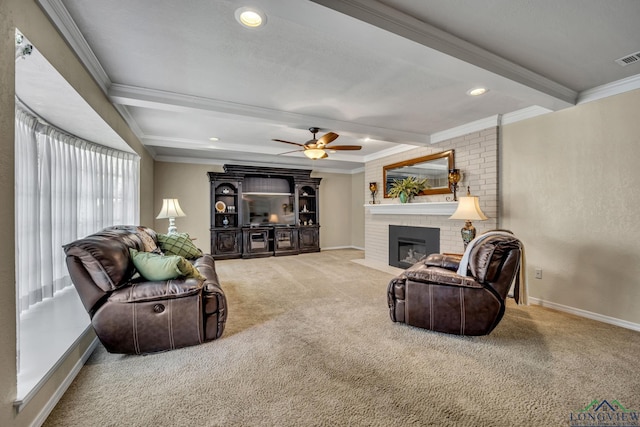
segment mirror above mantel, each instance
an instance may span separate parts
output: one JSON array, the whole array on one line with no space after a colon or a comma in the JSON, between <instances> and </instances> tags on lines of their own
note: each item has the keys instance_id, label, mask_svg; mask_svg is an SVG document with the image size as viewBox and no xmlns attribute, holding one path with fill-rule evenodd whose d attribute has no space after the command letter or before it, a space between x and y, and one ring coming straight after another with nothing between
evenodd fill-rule
<instances>
[{"instance_id":1,"label":"mirror above mantel","mask_svg":"<svg viewBox=\"0 0 640 427\"><path fill-rule=\"evenodd\" d=\"M429 188L424 189L419 195L425 195L446 194L451 193L448 178L448 172L455 167L454 150L450 150L388 165L383 167L384 197L389 198L388 192L394 180L400 180L412 176L418 179L428 178L428 182Z\"/></svg>"}]
</instances>

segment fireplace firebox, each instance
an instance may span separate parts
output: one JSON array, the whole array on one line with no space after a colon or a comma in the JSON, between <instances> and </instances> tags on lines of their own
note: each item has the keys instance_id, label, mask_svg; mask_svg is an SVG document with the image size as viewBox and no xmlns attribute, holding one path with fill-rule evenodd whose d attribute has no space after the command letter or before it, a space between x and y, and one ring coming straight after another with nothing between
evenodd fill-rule
<instances>
[{"instance_id":1,"label":"fireplace firebox","mask_svg":"<svg viewBox=\"0 0 640 427\"><path fill-rule=\"evenodd\" d=\"M440 252L440 229L428 227L400 226L389 225L389 265L405 269L411 266L420 259L427 255Z\"/></svg>"}]
</instances>

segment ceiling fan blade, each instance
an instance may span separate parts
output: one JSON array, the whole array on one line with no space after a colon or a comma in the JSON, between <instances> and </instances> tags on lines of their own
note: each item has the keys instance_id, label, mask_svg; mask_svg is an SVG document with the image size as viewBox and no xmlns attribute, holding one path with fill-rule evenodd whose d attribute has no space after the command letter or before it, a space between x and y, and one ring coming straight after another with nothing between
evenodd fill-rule
<instances>
[{"instance_id":1,"label":"ceiling fan blade","mask_svg":"<svg viewBox=\"0 0 640 427\"><path fill-rule=\"evenodd\" d=\"M338 138L340 136L336 133L332 132L328 132L317 140L318 145L319 144L326 145Z\"/></svg>"},{"instance_id":2,"label":"ceiling fan blade","mask_svg":"<svg viewBox=\"0 0 640 427\"><path fill-rule=\"evenodd\" d=\"M277 139L272 139L272 141L274 141L284 143L290 144L302 147L306 147L302 144L293 142Z\"/></svg>"},{"instance_id":3,"label":"ceiling fan blade","mask_svg":"<svg viewBox=\"0 0 640 427\"><path fill-rule=\"evenodd\" d=\"M325 146L324 149L331 150L358 150L362 149L362 146L354 145L341 145L337 146Z\"/></svg>"}]
</instances>

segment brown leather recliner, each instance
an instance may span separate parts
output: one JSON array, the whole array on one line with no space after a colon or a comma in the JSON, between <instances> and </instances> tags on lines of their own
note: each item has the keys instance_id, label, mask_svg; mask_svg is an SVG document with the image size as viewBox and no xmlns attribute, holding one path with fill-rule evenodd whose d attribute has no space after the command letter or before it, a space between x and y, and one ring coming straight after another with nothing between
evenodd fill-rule
<instances>
[{"instance_id":1,"label":"brown leather recliner","mask_svg":"<svg viewBox=\"0 0 640 427\"><path fill-rule=\"evenodd\" d=\"M133 226L113 226L64 246L68 270L82 302L88 313L97 336L108 351L112 353L139 354L173 349L197 344L219 338L223 332L227 314L226 298L220 286L212 256L207 254L191 261L198 271L206 280L195 278L180 278L163 281L147 281L141 277L135 277L135 268L130 256L129 248L144 251L157 244L156 232L148 228Z\"/></svg>"},{"instance_id":2,"label":"brown leather recliner","mask_svg":"<svg viewBox=\"0 0 640 427\"><path fill-rule=\"evenodd\" d=\"M512 283L519 273L522 249L521 242L513 236L504 233L500 235L490 235L471 248L469 258L467 276L456 274L462 257L432 254L422 259L390 282L388 288L388 302L391 320L435 331L461 335L485 335L490 333L502 319L505 309L505 301ZM519 289L517 285L514 290L514 295L517 301Z\"/></svg>"}]
</instances>

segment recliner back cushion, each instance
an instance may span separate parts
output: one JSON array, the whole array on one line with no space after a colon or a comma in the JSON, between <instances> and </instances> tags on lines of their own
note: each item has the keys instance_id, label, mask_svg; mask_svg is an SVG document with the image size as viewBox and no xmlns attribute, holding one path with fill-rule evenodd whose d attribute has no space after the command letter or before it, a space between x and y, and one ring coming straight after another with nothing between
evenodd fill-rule
<instances>
[{"instance_id":1,"label":"recliner back cushion","mask_svg":"<svg viewBox=\"0 0 640 427\"><path fill-rule=\"evenodd\" d=\"M129 252L130 247L135 249L142 250L142 242L135 235L123 230L113 230L111 231L103 231L71 243L64 246L65 253L69 256L75 256L80 259L83 265L97 286L106 292L119 288L130 280L135 271Z\"/></svg>"},{"instance_id":2,"label":"recliner back cushion","mask_svg":"<svg viewBox=\"0 0 640 427\"><path fill-rule=\"evenodd\" d=\"M491 282L495 282L501 272L504 261L509 252L520 249L519 241L515 238L507 238L500 236L493 236L488 238L473 248L471 253L469 267L473 276L480 283Z\"/></svg>"},{"instance_id":3,"label":"recliner back cushion","mask_svg":"<svg viewBox=\"0 0 640 427\"><path fill-rule=\"evenodd\" d=\"M117 230L123 230L132 234L132 237L139 239L143 246L142 250L145 252L161 253L159 246L158 248L157 236L156 232L152 229L145 226L125 225L115 225L117 226L106 227L101 233Z\"/></svg>"}]
</instances>

